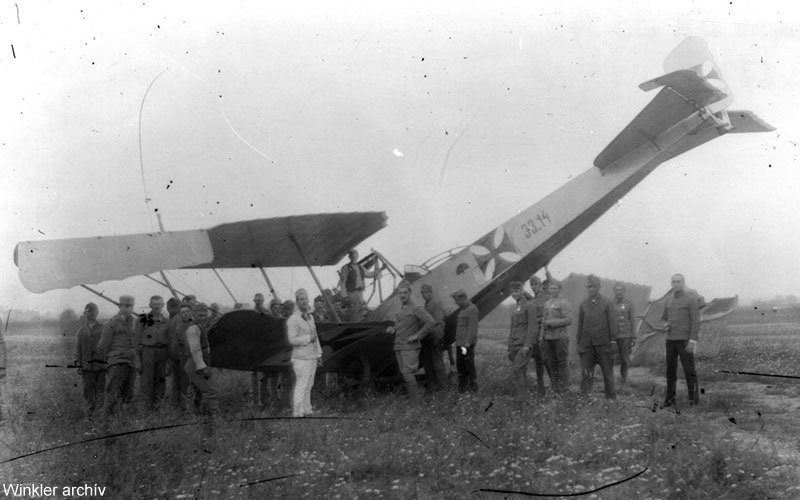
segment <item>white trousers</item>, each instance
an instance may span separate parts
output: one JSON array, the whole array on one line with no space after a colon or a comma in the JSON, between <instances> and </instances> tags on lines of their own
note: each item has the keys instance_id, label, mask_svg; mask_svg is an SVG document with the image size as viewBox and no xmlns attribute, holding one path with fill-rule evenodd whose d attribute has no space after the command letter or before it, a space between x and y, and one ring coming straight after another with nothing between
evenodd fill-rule
<instances>
[{"instance_id":1,"label":"white trousers","mask_svg":"<svg viewBox=\"0 0 800 500\"><path fill-rule=\"evenodd\" d=\"M292 403L293 417L300 417L312 414L311 397L311 393L314 381L314 378L317 366L317 360L292 359L292 364L295 376L295 383Z\"/></svg>"}]
</instances>

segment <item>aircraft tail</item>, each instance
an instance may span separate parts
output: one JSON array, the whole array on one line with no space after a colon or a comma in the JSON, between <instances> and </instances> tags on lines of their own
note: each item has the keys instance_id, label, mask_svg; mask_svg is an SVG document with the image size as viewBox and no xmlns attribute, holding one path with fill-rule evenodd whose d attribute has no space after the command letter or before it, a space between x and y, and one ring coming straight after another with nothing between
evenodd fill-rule
<instances>
[{"instance_id":1,"label":"aircraft tail","mask_svg":"<svg viewBox=\"0 0 800 500\"><path fill-rule=\"evenodd\" d=\"M702 38L688 37L667 56L664 62L665 75L642 83L639 88L646 91L663 88L655 97L634 119L595 159L594 165L602 170L611 167L619 160L640 147L653 145L660 150L676 155L727 132L753 132L775 130L749 111L738 111L732 118L726 110L732 99L732 94L707 43ZM672 135L664 133L696 114L701 123L691 119L686 125L696 127L688 134L679 134L686 139L669 142Z\"/></svg>"}]
</instances>

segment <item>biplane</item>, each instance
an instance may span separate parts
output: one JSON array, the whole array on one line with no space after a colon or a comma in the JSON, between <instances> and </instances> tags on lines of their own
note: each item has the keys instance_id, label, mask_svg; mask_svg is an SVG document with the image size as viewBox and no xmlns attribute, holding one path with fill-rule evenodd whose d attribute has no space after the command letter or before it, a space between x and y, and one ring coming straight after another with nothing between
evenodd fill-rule
<instances>
[{"instance_id":1,"label":"biplane","mask_svg":"<svg viewBox=\"0 0 800 500\"><path fill-rule=\"evenodd\" d=\"M638 86L644 91L660 90L636 117L602 150L588 170L466 246L449 250L418 266L406 266L402 273L377 252L370 253L365 262L411 282L413 296L421 304L420 287L428 283L447 312L445 339L452 336L457 309L449 295L460 288L468 293L483 318L509 296L508 283L526 280L544 266L660 164L723 135L775 130L750 111L728 110L733 97L705 41L692 37L679 44L664 61L665 74ZM160 272L163 280L152 279L169 286L164 270L187 269L258 268L272 289L265 267L307 266L322 291L313 266L335 265L353 248L387 225L384 212L307 215L236 222L202 230L21 242L15 249L14 257L23 286L35 293L80 285L90 290L87 284ZM341 372L363 382L395 374L396 366L392 350L393 338L387 331L401 303L393 292L385 298L379 292L377 305L368 312L364 321L353 323L338 322L318 325L323 351L323 371ZM249 310L225 313L210 331L212 365L223 368L266 371L288 369L290 348L284 334L285 321Z\"/></svg>"}]
</instances>

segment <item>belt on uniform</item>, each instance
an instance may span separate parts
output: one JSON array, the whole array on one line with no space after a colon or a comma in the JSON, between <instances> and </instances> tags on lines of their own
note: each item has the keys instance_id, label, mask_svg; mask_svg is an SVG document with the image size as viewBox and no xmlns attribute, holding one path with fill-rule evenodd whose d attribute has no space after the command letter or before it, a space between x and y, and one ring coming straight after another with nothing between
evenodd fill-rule
<instances>
[{"instance_id":1,"label":"belt on uniform","mask_svg":"<svg viewBox=\"0 0 800 500\"><path fill-rule=\"evenodd\" d=\"M144 344L140 347L157 348L165 348L169 346L166 344L162 344L148 345Z\"/></svg>"}]
</instances>

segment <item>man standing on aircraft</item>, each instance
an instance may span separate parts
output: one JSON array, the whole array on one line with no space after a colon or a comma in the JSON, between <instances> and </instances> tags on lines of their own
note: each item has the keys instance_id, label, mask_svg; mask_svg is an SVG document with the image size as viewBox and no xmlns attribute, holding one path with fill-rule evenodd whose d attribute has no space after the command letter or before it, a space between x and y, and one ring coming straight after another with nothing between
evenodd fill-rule
<instances>
[{"instance_id":1,"label":"man standing on aircraft","mask_svg":"<svg viewBox=\"0 0 800 500\"><path fill-rule=\"evenodd\" d=\"M662 318L666 335L666 354L667 386L664 407L675 404L677 371L677 362L679 357L685 374L689 396L689 405L696 405L699 400L699 394L694 355L699 336L700 316L699 310L696 300L685 290L685 277L681 274L674 274L671 279L671 292L668 296Z\"/></svg>"},{"instance_id":2,"label":"man standing on aircraft","mask_svg":"<svg viewBox=\"0 0 800 500\"><path fill-rule=\"evenodd\" d=\"M106 395L104 410L106 416L113 413L120 399L124 403L130 402L134 395L135 377L135 371L138 359L137 352L136 336L134 330L133 318L134 298L128 295L122 295L119 300L119 312L111 318L104 328L97 350L100 359L105 359L108 367Z\"/></svg>"},{"instance_id":3,"label":"man standing on aircraft","mask_svg":"<svg viewBox=\"0 0 800 500\"><path fill-rule=\"evenodd\" d=\"M162 296L154 295L150 299L151 312L140 317L135 327L138 349L138 353L141 363L140 391L144 407L149 411L153 411L164 398L166 389L166 371L168 360L168 330L169 324L167 318L161 313L164 303Z\"/></svg>"},{"instance_id":4,"label":"man standing on aircraft","mask_svg":"<svg viewBox=\"0 0 800 500\"><path fill-rule=\"evenodd\" d=\"M620 361L621 385L626 385L631 350L635 341L635 315L633 303L625 297L625 286L620 283L616 283L614 287L614 304L617 311L617 318L618 330L617 343Z\"/></svg>"},{"instance_id":5,"label":"man standing on aircraft","mask_svg":"<svg viewBox=\"0 0 800 500\"><path fill-rule=\"evenodd\" d=\"M364 302L363 294L365 287L365 279L379 276L379 271L367 271L363 266L358 263L358 250L352 249L347 253L350 261L341 268L339 288L342 298L349 297L351 303L349 313L349 321L360 321L363 316Z\"/></svg>"},{"instance_id":6,"label":"man standing on aircraft","mask_svg":"<svg viewBox=\"0 0 800 500\"><path fill-rule=\"evenodd\" d=\"M208 315L208 308L204 303L198 303L193 309L189 304L185 303L180 306L180 313L186 326L184 335L189 354L184 364L184 371L194 389L194 405L195 411L203 415L212 416L216 415L218 411L218 389L209 366L210 360L209 344L205 325Z\"/></svg>"},{"instance_id":7,"label":"man standing on aircraft","mask_svg":"<svg viewBox=\"0 0 800 500\"><path fill-rule=\"evenodd\" d=\"M618 328L617 321L617 312L611 301L599 293L601 285L598 276L590 275L587 280L588 297L580 304L579 309L577 337L577 347L580 358L582 371L581 394L591 394L593 383L595 364L600 364L604 382L605 398L612 400L616 398L613 377L613 354L611 349L612 343L616 341Z\"/></svg>"},{"instance_id":8,"label":"man standing on aircraft","mask_svg":"<svg viewBox=\"0 0 800 500\"><path fill-rule=\"evenodd\" d=\"M418 398L418 388L415 376L419 366L419 356L421 348L421 339L430 333L436 323L432 316L421 306L414 303L411 298L411 284L404 279L399 283L397 291L402 307L396 315L394 326L388 329L388 333L395 335L394 348L398 365L410 396Z\"/></svg>"},{"instance_id":9,"label":"man standing on aircraft","mask_svg":"<svg viewBox=\"0 0 800 500\"><path fill-rule=\"evenodd\" d=\"M466 293L462 290L458 290L451 295L459 308L455 341L457 370L459 375L459 392L472 391L477 392L477 376L474 357L474 351L477 340L479 317L477 306L470 301Z\"/></svg>"},{"instance_id":10,"label":"man standing on aircraft","mask_svg":"<svg viewBox=\"0 0 800 500\"><path fill-rule=\"evenodd\" d=\"M421 294L425 302L425 310L432 316L436 323L430 334L421 340L420 360L424 368L429 390L437 391L448 387L448 380L443 358L442 342L444 335L444 328L445 314L439 302L433 299L433 290L431 285L423 284L421 288Z\"/></svg>"},{"instance_id":11,"label":"man standing on aircraft","mask_svg":"<svg viewBox=\"0 0 800 500\"><path fill-rule=\"evenodd\" d=\"M544 373L546 371L552 387L554 386L551 368L546 356L545 350L541 346L541 341L534 343L531 349L536 371L538 395L542 396L545 394ZM533 275L529 282L534 295L531 301L534 307L536 316L536 326L538 334L541 335L542 327L542 321L544 310L544 305L548 299L547 293L543 288L544 285L538 276Z\"/></svg>"},{"instance_id":12,"label":"man standing on aircraft","mask_svg":"<svg viewBox=\"0 0 800 500\"><path fill-rule=\"evenodd\" d=\"M291 360L295 378L292 405L292 417L301 417L314 414L311 403L311 393L317 366L321 364L322 350L317 335L314 319L311 313L308 295L305 289L300 288L295 294L297 306L292 315L286 320L288 342L293 346Z\"/></svg>"},{"instance_id":13,"label":"man standing on aircraft","mask_svg":"<svg viewBox=\"0 0 800 500\"><path fill-rule=\"evenodd\" d=\"M571 324L572 307L564 298L560 297L561 285L551 278L548 282L548 290L550 298L545 302L542 323L543 337L543 344L546 355L551 364L551 371L554 378L555 392L562 393L569 390L569 377L568 354L569 335L566 327Z\"/></svg>"},{"instance_id":14,"label":"man standing on aircraft","mask_svg":"<svg viewBox=\"0 0 800 500\"><path fill-rule=\"evenodd\" d=\"M97 321L98 309L96 304L89 302L84 309L84 321L77 332L76 341L76 355L74 364L78 366L78 374L82 377L83 394L86 405L85 409L87 419L91 417L96 409L103 406L106 377L106 364L100 361L100 356L97 352L98 346L103 330L103 325Z\"/></svg>"},{"instance_id":15,"label":"man standing on aircraft","mask_svg":"<svg viewBox=\"0 0 800 500\"><path fill-rule=\"evenodd\" d=\"M517 388L524 388L528 364L531 357L531 349L533 345L538 344L538 334L535 307L526 297L524 291L522 282L514 281L509 284L511 295L517 303L511 313L508 343L508 357L512 364L512 371Z\"/></svg>"}]
</instances>

